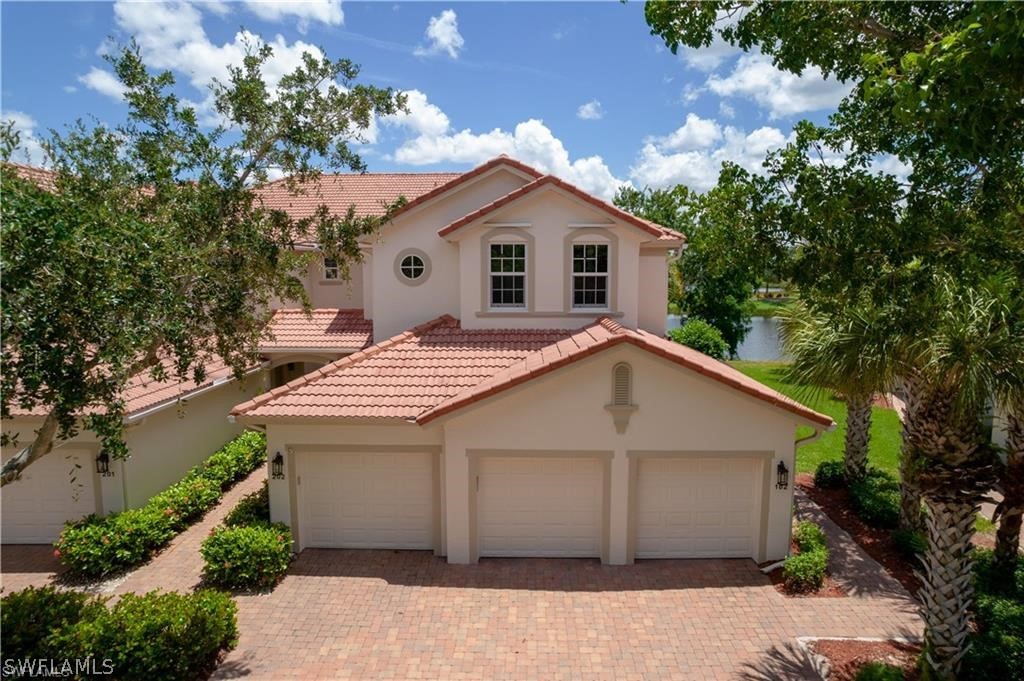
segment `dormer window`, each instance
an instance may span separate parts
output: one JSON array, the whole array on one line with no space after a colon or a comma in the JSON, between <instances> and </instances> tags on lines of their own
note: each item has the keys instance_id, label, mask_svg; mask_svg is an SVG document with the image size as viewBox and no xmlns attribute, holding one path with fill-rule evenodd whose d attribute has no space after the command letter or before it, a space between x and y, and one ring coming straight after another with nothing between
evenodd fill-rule
<instances>
[{"instance_id":1,"label":"dormer window","mask_svg":"<svg viewBox=\"0 0 1024 681\"><path fill-rule=\"evenodd\" d=\"M609 245L605 243L574 243L572 247L572 308L577 309L609 309Z\"/></svg>"},{"instance_id":2,"label":"dormer window","mask_svg":"<svg viewBox=\"0 0 1024 681\"><path fill-rule=\"evenodd\" d=\"M495 309L526 308L527 243L522 242L493 242L489 243L489 256L490 308Z\"/></svg>"},{"instance_id":3,"label":"dormer window","mask_svg":"<svg viewBox=\"0 0 1024 681\"><path fill-rule=\"evenodd\" d=\"M324 258L323 263L323 276L325 280L338 280L340 277L340 272L338 264L336 260L332 258Z\"/></svg>"}]
</instances>

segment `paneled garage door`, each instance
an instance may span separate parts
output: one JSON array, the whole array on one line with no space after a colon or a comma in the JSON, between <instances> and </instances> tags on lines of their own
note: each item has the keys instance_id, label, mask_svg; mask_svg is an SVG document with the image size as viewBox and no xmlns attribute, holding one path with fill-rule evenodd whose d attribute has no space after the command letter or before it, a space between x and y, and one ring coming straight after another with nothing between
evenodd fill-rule
<instances>
[{"instance_id":1,"label":"paneled garage door","mask_svg":"<svg viewBox=\"0 0 1024 681\"><path fill-rule=\"evenodd\" d=\"M424 453L354 453L317 452L299 454L300 482L298 492L301 532L304 546L330 548L375 548L432 549L434 520L432 455Z\"/></svg>"},{"instance_id":2,"label":"paneled garage door","mask_svg":"<svg viewBox=\"0 0 1024 681\"><path fill-rule=\"evenodd\" d=\"M600 459L571 457L561 458L535 457L501 458L484 457L479 462L479 479L477 495L478 546L479 556L599 557L601 553L604 465Z\"/></svg>"},{"instance_id":3,"label":"paneled garage door","mask_svg":"<svg viewBox=\"0 0 1024 681\"><path fill-rule=\"evenodd\" d=\"M636 493L636 558L751 557L756 556L755 539L757 532L760 463L757 459L728 457L714 458L687 458L649 458L639 460Z\"/></svg>"},{"instance_id":4,"label":"paneled garage door","mask_svg":"<svg viewBox=\"0 0 1024 681\"><path fill-rule=\"evenodd\" d=\"M55 541L67 520L74 520L95 512L95 494L93 472L93 458L85 451L69 451L60 447L30 465L19 480L4 487L0 495L2 499L2 543L46 544Z\"/></svg>"}]
</instances>

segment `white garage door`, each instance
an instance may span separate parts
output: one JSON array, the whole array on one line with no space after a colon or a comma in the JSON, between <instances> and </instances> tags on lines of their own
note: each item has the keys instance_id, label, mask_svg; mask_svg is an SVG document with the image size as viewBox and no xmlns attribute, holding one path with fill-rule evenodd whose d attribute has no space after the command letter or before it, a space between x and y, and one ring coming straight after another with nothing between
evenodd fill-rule
<instances>
[{"instance_id":1,"label":"white garage door","mask_svg":"<svg viewBox=\"0 0 1024 681\"><path fill-rule=\"evenodd\" d=\"M300 527L304 546L331 548L375 548L432 549L434 521L432 455L423 453L350 453L319 452L299 454L299 483Z\"/></svg>"},{"instance_id":2,"label":"white garage door","mask_svg":"<svg viewBox=\"0 0 1024 681\"><path fill-rule=\"evenodd\" d=\"M485 457L479 461L479 481L477 495L478 529L478 548L480 556L599 557L601 553L603 502L603 463L600 459L530 457L508 458Z\"/></svg>"},{"instance_id":3,"label":"white garage door","mask_svg":"<svg viewBox=\"0 0 1024 681\"><path fill-rule=\"evenodd\" d=\"M636 557L644 558L754 557L758 514L760 465L757 459L724 457L716 458L640 459L636 495Z\"/></svg>"},{"instance_id":4,"label":"white garage door","mask_svg":"<svg viewBox=\"0 0 1024 681\"><path fill-rule=\"evenodd\" d=\"M2 500L2 543L46 544L55 541L67 520L75 520L96 511L92 456L86 451L66 450L60 447L30 465L19 480L3 487L0 496Z\"/></svg>"}]
</instances>

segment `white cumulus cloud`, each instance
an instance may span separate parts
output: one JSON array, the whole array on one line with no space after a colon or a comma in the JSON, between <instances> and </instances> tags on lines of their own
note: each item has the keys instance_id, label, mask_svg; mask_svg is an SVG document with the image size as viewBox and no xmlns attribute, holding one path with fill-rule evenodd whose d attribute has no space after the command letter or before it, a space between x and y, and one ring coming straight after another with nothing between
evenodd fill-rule
<instances>
[{"instance_id":1,"label":"white cumulus cloud","mask_svg":"<svg viewBox=\"0 0 1024 681\"><path fill-rule=\"evenodd\" d=\"M95 67L91 67L89 71L85 74L78 76L78 81L87 87L99 93L118 101L122 101L126 89L124 85L118 80L114 74L109 71Z\"/></svg>"},{"instance_id":2,"label":"white cumulus cloud","mask_svg":"<svg viewBox=\"0 0 1024 681\"><path fill-rule=\"evenodd\" d=\"M690 112L687 116L685 124L667 136L655 140L663 147L674 150L686 150L704 148L712 146L722 138L722 129L714 120L702 118Z\"/></svg>"},{"instance_id":3,"label":"white cumulus cloud","mask_svg":"<svg viewBox=\"0 0 1024 681\"><path fill-rule=\"evenodd\" d=\"M604 114L601 103L598 100L594 99L578 107L576 115L579 118L585 120L599 120L603 118Z\"/></svg>"},{"instance_id":4,"label":"white cumulus cloud","mask_svg":"<svg viewBox=\"0 0 1024 681\"><path fill-rule=\"evenodd\" d=\"M464 45L464 39L458 29L457 15L453 9L443 10L440 15L430 18L425 33L429 45L416 47L414 54L418 56L432 56L444 53L453 59L457 59Z\"/></svg>"},{"instance_id":5,"label":"white cumulus cloud","mask_svg":"<svg viewBox=\"0 0 1024 681\"><path fill-rule=\"evenodd\" d=\"M518 123L512 131L496 128L479 134L469 129L453 130L447 116L418 91L409 91L409 113L385 119L384 124L405 126L419 134L400 144L389 157L397 163L418 166L442 163L479 164L501 154L506 154L532 166L543 172L553 174L589 192L606 199L611 198L619 187L629 183L614 176L602 158L598 155L573 159L564 145L541 120L531 119Z\"/></svg>"},{"instance_id":6,"label":"white cumulus cloud","mask_svg":"<svg viewBox=\"0 0 1024 681\"><path fill-rule=\"evenodd\" d=\"M726 76L711 75L708 79L705 86L716 94L725 97L739 96L751 99L768 110L771 118L778 118L812 111L835 108L852 87L832 78L824 78L817 67L810 67L799 75L777 69L771 62L769 58L759 54L750 54L740 58L731 72Z\"/></svg>"},{"instance_id":7,"label":"white cumulus cloud","mask_svg":"<svg viewBox=\"0 0 1024 681\"><path fill-rule=\"evenodd\" d=\"M11 161L38 166L47 166L45 153L35 133L37 122L28 114L14 110L0 111L0 122L13 122L13 129L20 134L20 146L11 157Z\"/></svg>"},{"instance_id":8,"label":"white cumulus cloud","mask_svg":"<svg viewBox=\"0 0 1024 681\"><path fill-rule=\"evenodd\" d=\"M727 161L734 162L752 172L760 172L763 161L768 152L781 147L789 141L788 137L775 127L763 127L748 133L731 126L721 127L715 122L690 115L695 119L693 125L689 116L686 125L666 137L649 139L644 145L630 170L630 178L639 185L659 188L683 184L696 191L705 191L716 185L722 162ZM711 144L706 144L706 136L694 137L691 133L702 128L710 131L712 127L719 132Z\"/></svg>"},{"instance_id":9,"label":"white cumulus cloud","mask_svg":"<svg viewBox=\"0 0 1024 681\"><path fill-rule=\"evenodd\" d=\"M305 33L309 26L310 22L316 21L329 25L340 25L344 23L344 16L341 0L246 0L245 4L249 10L262 19L273 22L281 21L287 18L294 17L298 19L297 26L300 32Z\"/></svg>"}]
</instances>

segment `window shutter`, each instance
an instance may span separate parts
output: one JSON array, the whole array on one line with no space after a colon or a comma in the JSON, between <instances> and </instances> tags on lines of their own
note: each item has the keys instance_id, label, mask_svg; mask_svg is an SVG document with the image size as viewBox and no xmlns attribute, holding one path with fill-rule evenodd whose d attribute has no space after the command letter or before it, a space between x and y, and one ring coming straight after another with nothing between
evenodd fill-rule
<instances>
[{"instance_id":1,"label":"window shutter","mask_svg":"<svg viewBox=\"0 0 1024 681\"><path fill-rule=\"evenodd\" d=\"M631 368L628 364L620 363L615 366L613 370L613 397L612 404L615 406L631 406Z\"/></svg>"}]
</instances>

